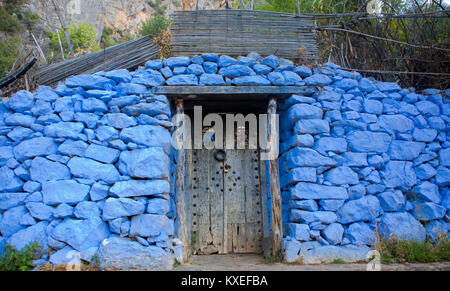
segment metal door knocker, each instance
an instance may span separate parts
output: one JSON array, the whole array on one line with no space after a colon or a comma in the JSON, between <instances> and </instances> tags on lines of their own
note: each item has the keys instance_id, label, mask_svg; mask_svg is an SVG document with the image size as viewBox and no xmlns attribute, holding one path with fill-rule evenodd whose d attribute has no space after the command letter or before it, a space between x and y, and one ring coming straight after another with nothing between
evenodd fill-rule
<instances>
[{"instance_id":1,"label":"metal door knocker","mask_svg":"<svg viewBox=\"0 0 450 291\"><path fill-rule=\"evenodd\" d=\"M217 161L222 162L226 160L226 152L223 150L216 150L214 153L214 157Z\"/></svg>"}]
</instances>

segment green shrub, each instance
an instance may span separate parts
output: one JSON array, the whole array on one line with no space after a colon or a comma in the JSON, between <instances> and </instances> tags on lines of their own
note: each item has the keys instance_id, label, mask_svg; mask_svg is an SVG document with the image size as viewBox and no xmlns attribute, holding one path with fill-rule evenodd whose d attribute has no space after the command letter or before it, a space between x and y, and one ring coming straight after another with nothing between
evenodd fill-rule
<instances>
[{"instance_id":1,"label":"green shrub","mask_svg":"<svg viewBox=\"0 0 450 291\"><path fill-rule=\"evenodd\" d=\"M341 258L336 258L333 262L333 264L345 264L345 261Z\"/></svg>"},{"instance_id":2,"label":"green shrub","mask_svg":"<svg viewBox=\"0 0 450 291\"><path fill-rule=\"evenodd\" d=\"M14 62L16 58L19 53L19 46L20 40L16 37L10 37L3 40L0 40L0 78L6 75L11 69Z\"/></svg>"},{"instance_id":3,"label":"green shrub","mask_svg":"<svg viewBox=\"0 0 450 291\"><path fill-rule=\"evenodd\" d=\"M0 258L0 271L25 271L33 269L32 263L35 256L38 251L41 247L36 243L31 243L20 251L17 250L12 246L8 244L5 245L5 249L2 256Z\"/></svg>"},{"instance_id":4,"label":"green shrub","mask_svg":"<svg viewBox=\"0 0 450 291\"><path fill-rule=\"evenodd\" d=\"M24 27L29 28L35 23L39 20L39 16L28 9L24 9L23 5L29 2L28 0L9 0L4 2L3 6L0 6L0 31L4 31L10 33L15 33L23 31Z\"/></svg>"},{"instance_id":5,"label":"green shrub","mask_svg":"<svg viewBox=\"0 0 450 291\"><path fill-rule=\"evenodd\" d=\"M140 34L144 36L147 35L157 35L161 33L167 29L170 26L171 22L170 20L161 15L160 15L153 17L143 22L140 30Z\"/></svg>"},{"instance_id":6,"label":"green shrub","mask_svg":"<svg viewBox=\"0 0 450 291\"><path fill-rule=\"evenodd\" d=\"M77 24L74 24L67 27L68 32L71 43L73 49L75 54L79 55L95 51L100 50L100 47L97 42L97 34L93 26L89 24L85 23L81 23ZM50 47L53 54L57 56L61 56L61 52L57 33L47 32L46 33L50 40ZM61 28L58 33L66 56L69 56L69 51L63 30Z\"/></svg>"},{"instance_id":7,"label":"green shrub","mask_svg":"<svg viewBox=\"0 0 450 291\"><path fill-rule=\"evenodd\" d=\"M409 241L407 240L391 239L380 241L377 246L377 250L380 251L382 263L427 263L443 261L450 261L450 242L446 236L440 238L435 244L429 241L425 242Z\"/></svg>"}]
</instances>

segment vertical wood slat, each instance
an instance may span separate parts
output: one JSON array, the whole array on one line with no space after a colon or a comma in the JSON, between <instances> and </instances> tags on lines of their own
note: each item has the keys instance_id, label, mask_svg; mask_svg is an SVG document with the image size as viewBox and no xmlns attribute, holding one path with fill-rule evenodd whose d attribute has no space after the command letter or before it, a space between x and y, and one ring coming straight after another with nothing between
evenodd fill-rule
<instances>
[{"instance_id":1,"label":"vertical wood slat","mask_svg":"<svg viewBox=\"0 0 450 291\"><path fill-rule=\"evenodd\" d=\"M302 57L313 59L317 59L317 46L315 38L315 25L312 17L282 13L246 10L198 10L196 11L175 11L172 15L173 23L171 27L172 33L172 52L176 55L192 55L206 53L217 53L235 56L244 55L252 51L258 52L262 55L275 54L282 57L293 58L299 58L298 48L305 47Z\"/></svg>"},{"instance_id":2,"label":"vertical wood slat","mask_svg":"<svg viewBox=\"0 0 450 291\"><path fill-rule=\"evenodd\" d=\"M176 203L177 215L178 227L177 232L178 238L182 241L184 250L183 257L186 261L189 252L188 243L187 227L186 210L185 185L184 180L186 172L185 158L186 152L183 145L183 147L177 151L176 183L175 187L176 195ZM179 140L185 141L186 136L185 127L185 123L184 118L179 121L178 128L182 128L183 130L177 132L181 135ZM183 100L179 99L181 100L177 100L176 107L176 112L178 116L182 116L184 113L184 107Z\"/></svg>"},{"instance_id":3,"label":"vertical wood slat","mask_svg":"<svg viewBox=\"0 0 450 291\"><path fill-rule=\"evenodd\" d=\"M219 254L225 254L226 250L224 244L224 229L226 226L224 223L225 215L223 211L225 202L223 198L224 191L223 170L223 162L216 161L213 157L213 152L209 150L211 158L209 158L210 166L210 171L211 175L215 177L215 181L211 181L210 190L210 224L212 236L212 241L213 245L218 249Z\"/></svg>"},{"instance_id":4,"label":"vertical wood slat","mask_svg":"<svg viewBox=\"0 0 450 291\"><path fill-rule=\"evenodd\" d=\"M281 247L281 240L283 236L282 229L282 214L281 209L282 203L279 177L278 164L278 159L276 158L269 161L270 189L271 196L272 230L272 242L273 240L272 248L273 256L277 256L279 254ZM278 148L278 140L274 140L273 137L274 135L278 138L278 134L273 134L276 129L275 124L276 120L277 102L275 98L273 98L269 101L268 108L268 144L272 150L274 146Z\"/></svg>"},{"instance_id":5,"label":"vertical wood slat","mask_svg":"<svg viewBox=\"0 0 450 291\"><path fill-rule=\"evenodd\" d=\"M194 155L197 162L195 167L198 171L194 174L193 189L192 194L196 196L195 201L191 207L193 214L196 214L197 230L197 243L198 241L197 251L201 254L209 254L208 245L210 245L212 238L209 230L210 226L210 220L211 214L209 206L210 206L210 191L206 189L209 188L211 179L210 162L210 152L203 150L195 150Z\"/></svg>"}]
</instances>

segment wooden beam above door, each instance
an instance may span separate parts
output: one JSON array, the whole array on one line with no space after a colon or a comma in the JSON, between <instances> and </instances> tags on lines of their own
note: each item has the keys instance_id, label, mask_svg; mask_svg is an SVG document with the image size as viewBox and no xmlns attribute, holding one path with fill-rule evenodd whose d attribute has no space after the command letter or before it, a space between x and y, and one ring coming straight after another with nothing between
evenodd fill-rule
<instances>
[{"instance_id":1,"label":"wooden beam above door","mask_svg":"<svg viewBox=\"0 0 450 291\"><path fill-rule=\"evenodd\" d=\"M293 94L296 94L306 96L311 96L318 90L313 86L159 86L151 89L151 94L165 95L170 98L173 98L189 100L228 99L232 100L237 98L241 98L245 95L246 100L254 98L257 99L263 96L271 96L277 98L286 98Z\"/></svg>"}]
</instances>

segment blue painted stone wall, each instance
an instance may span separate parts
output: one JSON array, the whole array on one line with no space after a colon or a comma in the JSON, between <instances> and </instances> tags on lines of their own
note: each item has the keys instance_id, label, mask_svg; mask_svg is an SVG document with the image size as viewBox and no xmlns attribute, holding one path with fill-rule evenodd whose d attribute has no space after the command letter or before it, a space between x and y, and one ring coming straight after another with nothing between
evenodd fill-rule
<instances>
[{"instance_id":1,"label":"blue painted stone wall","mask_svg":"<svg viewBox=\"0 0 450 291\"><path fill-rule=\"evenodd\" d=\"M285 237L283 245L287 261L316 262L318 257L361 258L373 243L375 227L388 235L423 240L427 236L434 240L438 232L448 233L448 195L450 159L447 134L450 110L447 93L429 89L418 95L412 89L405 90L392 83L379 83L363 78L359 74L342 71L332 63L313 70L273 56L262 58L254 52L245 57L235 58L213 54L150 61L133 73L123 70L71 77L54 89L43 86L33 93L20 91L0 106L0 248L7 242L20 249L34 240L50 251L50 256L44 255L36 264L48 261L54 264L68 263L74 252L87 262L97 253L101 260L101 267L168 269L173 266L173 258L180 255L180 242L175 238L176 214L174 191L176 156L170 145L171 121L171 108L166 96L151 95L151 88L159 85L240 86L253 85L300 86L304 85L317 86L319 92L313 96L292 96L280 105L280 167Z\"/></svg>"},{"instance_id":2,"label":"blue painted stone wall","mask_svg":"<svg viewBox=\"0 0 450 291\"><path fill-rule=\"evenodd\" d=\"M42 86L34 93L22 91L12 96L9 101L0 105L0 222L1 244L8 243L19 249L32 242L38 242L45 250L50 249L52 254L34 263L41 264L47 260L56 265L69 262L74 259L70 252L76 252L87 262L97 253L104 239L111 238L109 248L116 246L133 255L138 256L148 251L156 259L165 257L167 264L163 267L172 266L177 246L173 244L174 222L173 200L170 181L173 161L171 146L171 109L167 97L147 94L148 87L134 82L139 74L121 70L94 75L71 77L54 89Z\"/></svg>"},{"instance_id":3,"label":"blue painted stone wall","mask_svg":"<svg viewBox=\"0 0 450 291\"><path fill-rule=\"evenodd\" d=\"M377 82L364 78L358 73L340 70L338 66L329 63L315 70L304 82L320 86L319 92L311 97L293 95L280 106L281 116L280 170L283 201L283 218L285 234L284 245L287 260L311 263L329 261L338 258L345 258L349 260L365 259L368 248L373 247L376 240L375 230L384 238L393 237L423 241L427 239L436 240L439 234L448 235L449 227L450 146L448 134L450 115L449 91L427 90L419 94L412 89L403 89L394 83Z\"/></svg>"}]
</instances>

